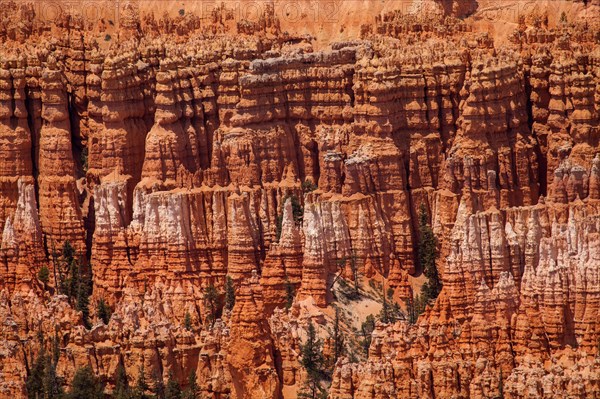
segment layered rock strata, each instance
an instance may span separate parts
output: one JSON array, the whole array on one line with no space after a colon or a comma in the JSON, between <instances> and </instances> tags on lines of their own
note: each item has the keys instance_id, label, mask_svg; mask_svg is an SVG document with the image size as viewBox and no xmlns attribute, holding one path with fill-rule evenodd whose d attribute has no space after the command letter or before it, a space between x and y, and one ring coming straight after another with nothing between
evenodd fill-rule
<instances>
[{"instance_id":1,"label":"layered rock strata","mask_svg":"<svg viewBox=\"0 0 600 399\"><path fill-rule=\"evenodd\" d=\"M388 13L377 18L360 40L336 43L316 52L309 37L282 32L271 8L256 24L241 23L232 29L225 6L213 13L210 28L185 12L177 18L139 17L134 6L127 5L121 27L85 27L78 18L65 18L47 29L37 25L28 7L18 8L24 17L17 30L4 20L0 35L10 45L0 51L0 308L0 397L23 396L31 362L50 342L35 337L58 335L60 351L57 373L68 382L80 366L90 365L112 391L119 364L134 381L143 363L148 379L167 380L169 372L183 385L194 371L201 393L206 397L267 398L290 397L306 381L299 360L308 320L324 326L331 321L335 281L355 279L378 281L393 289L398 300L411 298L418 291L418 213L424 205L439 243L439 271L445 288L413 326L404 321L376 325L368 355L356 364L343 356L334 367L329 398L456 397L592 397L599 395L600 217L600 53L597 22L577 20L551 28L537 17L524 18L506 43L497 43L469 21L449 18L474 12L472 2L434 2L432 17ZM93 269L92 307L102 298L114 311L108 326L92 314L92 329L85 329L82 315L49 284L37 279L42 265L48 267L67 240ZM226 275L232 278L237 301L231 310L224 309Z\"/></svg>"}]
</instances>

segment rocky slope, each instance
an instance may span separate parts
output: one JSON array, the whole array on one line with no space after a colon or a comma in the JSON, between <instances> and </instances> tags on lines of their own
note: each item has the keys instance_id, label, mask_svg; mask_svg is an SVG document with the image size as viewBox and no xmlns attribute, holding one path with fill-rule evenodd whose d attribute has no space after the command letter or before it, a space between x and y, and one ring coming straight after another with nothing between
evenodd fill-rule
<instances>
[{"instance_id":1,"label":"rocky slope","mask_svg":"<svg viewBox=\"0 0 600 399\"><path fill-rule=\"evenodd\" d=\"M111 393L120 364L133 382L142 369L150 382L170 375L184 385L193 371L204 398L293 398L307 377L299 359L309 320L316 323L323 338L331 328L334 306L344 308L363 322L362 302L341 303L337 286L359 275L363 286L385 283L399 303L419 292L421 270L415 251L418 241L417 214L424 205L440 245L438 267L444 287L439 297L413 325L406 320L376 324L367 356L344 356L334 365L329 390L331 399L436 398L588 398L600 395L600 22L571 13L562 22L549 20L542 7L523 15L504 43L477 26L477 10L475 2L422 1L408 14L397 11L380 15L351 41L332 43L326 50L314 50L311 37L284 32L272 8L255 21L232 22L227 8L215 9L209 22L189 13L158 19L126 4L117 29L102 21L92 26L78 16L67 16L50 24L39 21L32 6L15 4L2 10L0 71L0 397L24 397L33 359L52 342L38 338L58 336L60 355L56 373L68 384L78 367L90 365ZM85 328L84 315L59 291L60 250L69 241L81 262L92 266L91 328ZM223 308L226 275L233 280L237 299L231 310ZM103 299L114 311L107 326L95 314L95 305ZM593 1L573 6L593 16L600 6ZM205 299L214 286L218 292L216 304ZM38 277L42 268L51 270L48 283Z\"/></svg>"}]
</instances>

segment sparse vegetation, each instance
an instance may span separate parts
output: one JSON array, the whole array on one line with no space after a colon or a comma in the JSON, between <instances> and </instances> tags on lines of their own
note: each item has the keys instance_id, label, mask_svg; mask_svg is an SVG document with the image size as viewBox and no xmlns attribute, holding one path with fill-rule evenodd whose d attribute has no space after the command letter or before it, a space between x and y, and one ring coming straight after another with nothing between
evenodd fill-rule
<instances>
[{"instance_id":1,"label":"sparse vegetation","mask_svg":"<svg viewBox=\"0 0 600 399\"><path fill-rule=\"evenodd\" d=\"M184 327L186 330L191 331L192 329L192 320L191 316L189 312L186 312L184 319Z\"/></svg>"},{"instance_id":2,"label":"sparse vegetation","mask_svg":"<svg viewBox=\"0 0 600 399\"><path fill-rule=\"evenodd\" d=\"M327 394L326 390L321 385L321 381L327 376L324 371L325 363L325 359L322 354L323 350L323 344L321 340L317 338L316 331L314 324L310 321L307 332L308 336L304 345L301 345L301 357L300 362L307 373L307 378L304 385L298 394L298 398L315 399L325 398Z\"/></svg>"},{"instance_id":3,"label":"sparse vegetation","mask_svg":"<svg viewBox=\"0 0 600 399\"><path fill-rule=\"evenodd\" d=\"M314 191L319 187L311 180L305 180L302 184L302 191L305 193Z\"/></svg>"},{"instance_id":4,"label":"sparse vegetation","mask_svg":"<svg viewBox=\"0 0 600 399\"><path fill-rule=\"evenodd\" d=\"M332 361L330 366L332 370L337 361L345 352L345 339L343 334L341 330L340 319L340 310L336 307L335 311L335 315L333 328L330 334L330 339L332 343Z\"/></svg>"},{"instance_id":5,"label":"sparse vegetation","mask_svg":"<svg viewBox=\"0 0 600 399\"><path fill-rule=\"evenodd\" d=\"M371 335L374 330L375 326L375 318L373 315L369 315L366 319L361 326L361 333L363 338L360 343L363 350L364 354L368 356L368 353L371 342L372 337Z\"/></svg>"},{"instance_id":6,"label":"sparse vegetation","mask_svg":"<svg viewBox=\"0 0 600 399\"><path fill-rule=\"evenodd\" d=\"M98 301L97 306L96 313L98 318L106 325L108 325L110 318L112 314L110 307L107 304L103 298Z\"/></svg>"},{"instance_id":7,"label":"sparse vegetation","mask_svg":"<svg viewBox=\"0 0 600 399\"><path fill-rule=\"evenodd\" d=\"M422 288L422 293L427 303L436 299L441 291L442 287L437 268L436 262L438 254L437 247L437 240L429 223L427 211L424 204L421 204L419 215L419 234L418 251L419 263L423 270L424 275L427 277L427 281Z\"/></svg>"},{"instance_id":8,"label":"sparse vegetation","mask_svg":"<svg viewBox=\"0 0 600 399\"><path fill-rule=\"evenodd\" d=\"M187 386L183 391L182 395L182 399L198 399L199 397L199 392L200 390L197 384L196 379L196 375L195 370L194 372L193 369L188 378L188 382Z\"/></svg>"},{"instance_id":9,"label":"sparse vegetation","mask_svg":"<svg viewBox=\"0 0 600 399\"><path fill-rule=\"evenodd\" d=\"M216 320L218 315L219 299L219 295L217 290L211 282L210 285L205 288L204 293L204 305L207 310L209 311L208 320L212 326Z\"/></svg>"},{"instance_id":10,"label":"sparse vegetation","mask_svg":"<svg viewBox=\"0 0 600 399\"><path fill-rule=\"evenodd\" d=\"M63 245L59 262L58 256L53 250L53 256L55 268L55 280L57 280L59 292L68 297L69 303L82 313L84 326L89 329L91 326L89 320L89 298L92 293L92 269L90 265L75 257L76 252L68 240L63 243Z\"/></svg>"},{"instance_id":11,"label":"sparse vegetation","mask_svg":"<svg viewBox=\"0 0 600 399\"><path fill-rule=\"evenodd\" d=\"M276 231L276 240L279 241L281 236L281 232L283 220L283 208L288 198L291 199L293 219L297 225L301 225L303 220L304 209L301 204L297 196L293 194L284 197L281 203L281 209L278 216L277 220Z\"/></svg>"},{"instance_id":12,"label":"sparse vegetation","mask_svg":"<svg viewBox=\"0 0 600 399\"><path fill-rule=\"evenodd\" d=\"M376 282L372 279L370 279L368 285L369 283L369 285L373 290L377 290Z\"/></svg>"},{"instance_id":13,"label":"sparse vegetation","mask_svg":"<svg viewBox=\"0 0 600 399\"><path fill-rule=\"evenodd\" d=\"M88 167L88 151L87 147L83 147L80 155L80 159L82 167L82 170L84 174L87 173ZM110 39L111 38L107 39L110 40Z\"/></svg>"},{"instance_id":14,"label":"sparse vegetation","mask_svg":"<svg viewBox=\"0 0 600 399\"><path fill-rule=\"evenodd\" d=\"M360 296L360 271L357 260L357 257L354 250L351 255L343 258L338 261L338 264L340 269L340 275L345 271L346 265L349 265L351 275L352 275L353 284L352 285L352 290L348 292L347 288L348 284L344 280L340 280L340 287L344 295L350 300L357 300Z\"/></svg>"},{"instance_id":15,"label":"sparse vegetation","mask_svg":"<svg viewBox=\"0 0 600 399\"><path fill-rule=\"evenodd\" d=\"M566 11L563 11L560 16L560 22L565 25L566 25L568 21L567 16L565 12Z\"/></svg>"},{"instance_id":16,"label":"sparse vegetation","mask_svg":"<svg viewBox=\"0 0 600 399\"><path fill-rule=\"evenodd\" d=\"M48 267L44 265L45 266L42 266L38 272L38 278L43 285L44 290L48 289L47 288L47 285L49 281L49 277L50 273Z\"/></svg>"},{"instance_id":17,"label":"sparse vegetation","mask_svg":"<svg viewBox=\"0 0 600 399\"><path fill-rule=\"evenodd\" d=\"M181 399L182 395L181 387L180 387L179 383L175 380L171 371L169 371L168 380L166 385L164 398L167 399Z\"/></svg>"},{"instance_id":18,"label":"sparse vegetation","mask_svg":"<svg viewBox=\"0 0 600 399\"><path fill-rule=\"evenodd\" d=\"M104 399L104 387L100 380L95 376L92 370L88 365L77 370L73 378L70 391L66 396L67 399Z\"/></svg>"},{"instance_id":19,"label":"sparse vegetation","mask_svg":"<svg viewBox=\"0 0 600 399\"><path fill-rule=\"evenodd\" d=\"M427 302L423 295L416 294L412 298L405 300L407 320L410 324L415 324L417 320L419 315L422 314L425 309Z\"/></svg>"},{"instance_id":20,"label":"sparse vegetation","mask_svg":"<svg viewBox=\"0 0 600 399\"><path fill-rule=\"evenodd\" d=\"M379 315L379 320L385 324L392 323L400 319L401 313L399 305L395 302L393 298L394 290L390 288L387 291L383 290L382 297L383 297L382 308Z\"/></svg>"},{"instance_id":21,"label":"sparse vegetation","mask_svg":"<svg viewBox=\"0 0 600 399\"><path fill-rule=\"evenodd\" d=\"M286 309L290 309L292 306L295 296L295 289L292 283L286 278L285 286L286 292Z\"/></svg>"},{"instance_id":22,"label":"sparse vegetation","mask_svg":"<svg viewBox=\"0 0 600 399\"><path fill-rule=\"evenodd\" d=\"M230 276L226 276L225 289L225 308L228 310L232 310L234 306L235 302L235 288L233 280Z\"/></svg>"}]
</instances>

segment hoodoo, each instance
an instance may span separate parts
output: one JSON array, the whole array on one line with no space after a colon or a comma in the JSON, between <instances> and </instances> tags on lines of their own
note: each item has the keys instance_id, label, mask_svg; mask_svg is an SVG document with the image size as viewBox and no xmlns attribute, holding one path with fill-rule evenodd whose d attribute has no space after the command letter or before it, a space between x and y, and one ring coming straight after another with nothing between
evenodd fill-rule
<instances>
[{"instance_id":1,"label":"hoodoo","mask_svg":"<svg viewBox=\"0 0 600 399\"><path fill-rule=\"evenodd\" d=\"M210 4L202 2L81 2L84 13L64 2L18 0L0 8L0 398L341 399L444 398L600 398L600 1L435 0L287 3Z\"/></svg>"}]
</instances>

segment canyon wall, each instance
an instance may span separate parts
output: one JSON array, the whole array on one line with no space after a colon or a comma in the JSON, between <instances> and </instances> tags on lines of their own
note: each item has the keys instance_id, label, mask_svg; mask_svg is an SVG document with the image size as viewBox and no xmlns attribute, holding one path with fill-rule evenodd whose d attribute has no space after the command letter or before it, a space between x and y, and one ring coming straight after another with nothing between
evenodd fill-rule
<instances>
[{"instance_id":1,"label":"canyon wall","mask_svg":"<svg viewBox=\"0 0 600 399\"><path fill-rule=\"evenodd\" d=\"M329 394L331 399L542 397L588 398L600 395L600 24L596 19L549 25L542 15L529 14L502 45L461 18L476 12L474 3L433 2L437 12L408 15L396 12L381 15L353 41L331 43L327 50L314 51L311 37L283 32L272 13L228 28L227 9L216 10L210 24L187 13L176 18L141 15L131 4L124 7L117 36L70 15L50 25L35 20L33 8L20 4L2 12L0 70L0 397L26 396L25 380L36 356L52 342L37 338L58 336L60 351L57 373L68 383L78 368L89 364L111 393L120 364L133 382L142 369L150 380L166 380L169 373L184 385L193 371L203 396L213 398L292 398L306 375L298 360L308 321L313 320L325 331L338 301L333 288L338 279L383 281L401 303L417 294L421 269L416 255L419 208L426 208L440 248L438 266L444 289L417 322L377 323L367 356L354 361L347 355L335 363ZM69 241L81 262L92 266L91 329L60 291L56 273L60 249ZM208 290L224 287L231 277L237 298L231 310L206 300ZM107 326L95 315L95 304L103 299L114 311ZM51 272L47 283L38 277L44 267ZM15 28L9 21L18 16L23 22Z\"/></svg>"}]
</instances>

